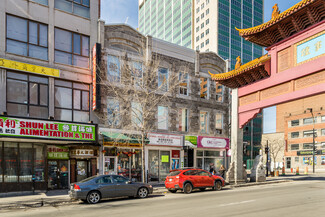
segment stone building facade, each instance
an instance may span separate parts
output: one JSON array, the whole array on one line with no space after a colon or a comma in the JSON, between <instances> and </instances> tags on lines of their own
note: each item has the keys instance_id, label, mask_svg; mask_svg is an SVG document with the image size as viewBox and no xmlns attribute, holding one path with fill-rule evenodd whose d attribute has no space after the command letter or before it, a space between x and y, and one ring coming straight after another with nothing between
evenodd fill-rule
<instances>
[{"instance_id":1,"label":"stone building facade","mask_svg":"<svg viewBox=\"0 0 325 217\"><path fill-rule=\"evenodd\" d=\"M100 141L103 145L102 163L103 167L102 173L117 173L131 178L141 180L142 169L145 168L145 180L150 181L163 181L170 169L188 166L209 169L210 164L214 164L216 169L227 162L226 152L229 148L228 139L228 110L229 100L228 89L211 81L209 72L214 74L225 72L226 68L226 62L213 52L202 53L148 36L144 36L127 25L107 25L101 23L99 29L101 29L100 41L102 49L101 56L101 109L97 111L99 125ZM132 120L132 104L134 100L141 100L140 104L144 105L143 116L147 124L145 128L129 127ZM139 77L149 85L143 85L146 90L151 88L155 95L149 97L149 91L142 94L135 94L131 92L138 89L131 88L130 92L125 92L130 86L135 85L134 71L140 71ZM142 132L146 131L145 146L140 142L129 142ZM119 116L118 124L110 119L115 118L114 113L117 109ZM116 78L115 82L107 82L112 78ZM127 95L132 98L125 98L118 95ZM147 105L156 105L147 110ZM143 103L149 98L149 102Z\"/></svg>"}]
</instances>

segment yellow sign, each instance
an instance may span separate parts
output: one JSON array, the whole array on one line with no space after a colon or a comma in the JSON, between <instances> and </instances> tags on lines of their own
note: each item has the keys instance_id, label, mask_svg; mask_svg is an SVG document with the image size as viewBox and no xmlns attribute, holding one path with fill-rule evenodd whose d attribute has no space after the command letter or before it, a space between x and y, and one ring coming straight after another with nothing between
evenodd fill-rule
<instances>
[{"instance_id":1,"label":"yellow sign","mask_svg":"<svg viewBox=\"0 0 325 217\"><path fill-rule=\"evenodd\" d=\"M0 58L0 68L4 68L22 71L27 72L35 73L50 76L59 77L59 71L60 70L51 68L40 66L24 63Z\"/></svg>"},{"instance_id":2,"label":"yellow sign","mask_svg":"<svg viewBox=\"0 0 325 217\"><path fill-rule=\"evenodd\" d=\"M161 157L161 161L162 163L167 162L169 162L169 155L162 155Z\"/></svg>"}]
</instances>

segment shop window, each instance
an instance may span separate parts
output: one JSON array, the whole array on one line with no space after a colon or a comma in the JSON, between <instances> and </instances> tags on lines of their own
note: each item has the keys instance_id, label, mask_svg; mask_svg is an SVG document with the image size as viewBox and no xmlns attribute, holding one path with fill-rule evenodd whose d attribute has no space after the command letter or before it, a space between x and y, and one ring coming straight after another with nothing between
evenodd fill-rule
<instances>
[{"instance_id":1,"label":"shop window","mask_svg":"<svg viewBox=\"0 0 325 217\"><path fill-rule=\"evenodd\" d=\"M188 130L188 109L186 109L182 108L184 109L179 109L179 131L187 132Z\"/></svg>"},{"instance_id":2,"label":"shop window","mask_svg":"<svg viewBox=\"0 0 325 217\"><path fill-rule=\"evenodd\" d=\"M4 182L18 182L18 143L4 142L4 154L5 152L4 159Z\"/></svg>"},{"instance_id":3,"label":"shop window","mask_svg":"<svg viewBox=\"0 0 325 217\"><path fill-rule=\"evenodd\" d=\"M308 130L310 131L303 131L303 137L312 137L313 135L313 130Z\"/></svg>"},{"instance_id":4,"label":"shop window","mask_svg":"<svg viewBox=\"0 0 325 217\"><path fill-rule=\"evenodd\" d=\"M197 150L197 156L203 156L203 151Z\"/></svg>"},{"instance_id":5,"label":"shop window","mask_svg":"<svg viewBox=\"0 0 325 217\"><path fill-rule=\"evenodd\" d=\"M187 96L188 94L188 90L189 78L188 73L182 72L180 72L179 75L179 80L180 84L179 89L179 94Z\"/></svg>"},{"instance_id":6,"label":"shop window","mask_svg":"<svg viewBox=\"0 0 325 217\"><path fill-rule=\"evenodd\" d=\"M112 98L108 98L107 103L107 117L108 125L113 126L118 126L120 122L120 110L119 101L116 99Z\"/></svg>"},{"instance_id":7,"label":"shop window","mask_svg":"<svg viewBox=\"0 0 325 217\"><path fill-rule=\"evenodd\" d=\"M304 150L308 149L312 149L313 147L313 143L305 143L303 144L303 148Z\"/></svg>"},{"instance_id":8,"label":"shop window","mask_svg":"<svg viewBox=\"0 0 325 217\"><path fill-rule=\"evenodd\" d=\"M291 144L291 150L299 150L299 144Z\"/></svg>"},{"instance_id":9,"label":"shop window","mask_svg":"<svg viewBox=\"0 0 325 217\"><path fill-rule=\"evenodd\" d=\"M208 112L202 111L200 113L200 129L201 133L208 133Z\"/></svg>"},{"instance_id":10,"label":"shop window","mask_svg":"<svg viewBox=\"0 0 325 217\"><path fill-rule=\"evenodd\" d=\"M292 120L291 122L291 126L299 126L299 120Z\"/></svg>"},{"instance_id":11,"label":"shop window","mask_svg":"<svg viewBox=\"0 0 325 217\"><path fill-rule=\"evenodd\" d=\"M143 113L141 104L137 102L131 102L131 117L132 125L136 126L137 127L142 127L143 119Z\"/></svg>"},{"instance_id":12,"label":"shop window","mask_svg":"<svg viewBox=\"0 0 325 217\"><path fill-rule=\"evenodd\" d=\"M24 74L17 73L11 72L7 72L7 111L8 115L17 116L28 117L41 118L48 119L48 79L46 78Z\"/></svg>"},{"instance_id":13,"label":"shop window","mask_svg":"<svg viewBox=\"0 0 325 217\"><path fill-rule=\"evenodd\" d=\"M132 85L138 86L138 87L142 86L143 67L142 63L140 62L132 62L131 69L131 79L132 79L131 81Z\"/></svg>"},{"instance_id":14,"label":"shop window","mask_svg":"<svg viewBox=\"0 0 325 217\"><path fill-rule=\"evenodd\" d=\"M91 17L90 16L90 0L55 0L55 8L58 9L80 16L87 18Z\"/></svg>"},{"instance_id":15,"label":"shop window","mask_svg":"<svg viewBox=\"0 0 325 217\"><path fill-rule=\"evenodd\" d=\"M3 182L3 171L2 167L3 157L3 144L4 143L0 142L0 183Z\"/></svg>"},{"instance_id":16,"label":"shop window","mask_svg":"<svg viewBox=\"0 0 325 217\"><path fill-rule=\"evenodd\" d=\"M24 19L15 16L7 15L7 29L6 52L21 55L44 60L48 60L48 29L47 25L42 24Z\"/></svg>"},{"instance_id":17,"label":"shop window","mask_svg":"<svg viewBox=\"0 0 325 217\"><path fill-rule=\"evenodd\" d=\"M223 114L219 112L217 113L216 114L216 124L215 126L217 134L222 134L223 124Z\"/></svg>"},{"instance_id":18,"label":"shop window","mask_svg":"<svg viewBox=\"0 0 325 217\"><path fill-rule=\"evenodd\" d=\"M107 77L109 82L120 82L120 61L118 57L114 56L108 55L107 66Z\"/></svg>"},{"instance_id":19,"label":"shop window","mask_svg":"<svg viewBox=\"0 0 325 217\"><path fill-rule=\"evenodd\" d=\"M35 181L45 181L45 156L44 154L45 144L34 144L34 167Z\"/></svg>"},{"instance_id":20,"label":"shop window","mask_svg":"<svg viewBox=\"0 0 325 217\"><path fill-rule=\"evenodd\" d=\"M40 4L47 5L48 7L48 0L29 0L35 2L36 2Z\"/></svg>"},{"instance_id":21,"label":"shop window","mask_svg":"<svg viewBox=\"0 0 325 217\"><path fill-rule=\"evenodd\" d=\"M66 81L60 80L55 80L55 119L58 120L72 121L81 122L89 122L89 85L78 83L74 83Z\"/></svg>"},{"instance_id":22,"label":"shop window","mask_svg":"<svg viewBox=\"0 0 325 217\"><path fill-rule=\"evenodd\" d=\"M89 68L89 37L76 33L75 33L61 29L55 28L55 62L63 64L72 65L84 68Z\"/></svg>"},{"instance_id":23,"label":"shop window","mask_svg":"<svg viewBox=\"0 0 325 217\"><path fill-rule=\"evenodd\" d=\"M158 71L158 89L164 92L167 92L168 90L168 69L164 68L159 68Z\"/></svg>"},{"instance_id":24,"label":"shop window","mask_svg":"<svg viewBox=\"0 0 325 217\"><path fill-rule=\"evenodd\" d=\"M200 78L200 98L204 99L208 99L209 97L209 83L208 78Z\"/></svg>"},{"instance_id":25,"label":"shop window","mask_svg":"<svg viewBox=\"0 0 325 217\"><path fill-rule=\"evenodd\" d=\"M299 138L299 132L292 132L291 134L291 138Z\"/></svg>"},{"instance_id":26,"label":"shop window","mask_svg":"<svg viewBox=\"0 0 325 217\"><path fill-rule=\"evenodd\" d=\"M20 167L19 172L19 182L31 182L33 173L32 171L33 167L33 161L32 163L33 153L32 144L30 143L20 143L19 146L20 155L19 158L19 163Z\"/></svg>"},{"instance_id":27,"label":"shop window","mask_svg":"<svg viewBox=\"0 0 325 217\"><path fill-rule=\"evenodd\" d=\"M223 102L224 98L224 86L216 82L216 101L219 102Z\"/></svg>"},{"instance_id":28,"label":"shop window","mask_svg":"<svg viewBox=\"0 0 325 217\"><path fill-rule=\"evenodd\" d=\"M220 152L218 151L204 151L204 156L209 157L215 157L220 156Z\"/></svg>"},{"instance_id":29,"label":"shop window","mask_svg":"<svg viewBox=\"0 0 325 217\"><path fill-rule=\"evenodd\" d=\"M158 129L168 130L168 108L163 106L158 106Z\"/></svg>"}]
</instances>

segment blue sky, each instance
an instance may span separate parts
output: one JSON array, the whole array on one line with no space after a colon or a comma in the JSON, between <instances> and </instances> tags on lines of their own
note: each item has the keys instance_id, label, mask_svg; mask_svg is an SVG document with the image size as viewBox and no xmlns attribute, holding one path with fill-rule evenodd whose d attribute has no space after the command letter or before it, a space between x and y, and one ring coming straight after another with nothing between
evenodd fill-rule
<instances>
[{"instance_id":1,"label":"blue sky","mask_svg":"<svg viewBox=\"0 0 325 217\"><path fill-rule=\"evenodd\" d=\"M105 23L126 23L135 28L139 27L138 26L138 0L101 0L101 18L107 22ZM287 9L297 3L301 0L287 0L283 1L277 0L264 0L264 18L266 21L270 19L273 5L277 2L281 12Z\"/></svg>"}]
</instances>

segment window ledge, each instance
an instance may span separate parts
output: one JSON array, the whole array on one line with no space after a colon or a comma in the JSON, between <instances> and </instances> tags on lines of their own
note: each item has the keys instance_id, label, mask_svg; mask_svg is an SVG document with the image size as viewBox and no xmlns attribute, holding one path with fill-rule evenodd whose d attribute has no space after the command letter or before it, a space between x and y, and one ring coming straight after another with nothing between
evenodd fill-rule
<instances>
[{"instance_id":1,"label":"window ledge","mask_svg":"<svg viewBox=\"0 0 325 217\"><path fill-rule=\"evenodd\" d=\"M83 17L79 15L65 11L54 7L55 10L65 13L71 15L84 19L89 21L92 19L85 17Z\"/></svg>"},{"instance_id":2,"label":"window ledge","mask_svg":"<svg viewBox=\"0 0 325 217\"><path fill-rule=\"evenodd\" d=\"M32 57L21 55L13 53L11 53L7 51L6 50L6 55L11 55L19 57L26 58L34 60L41 61L45 63L48 63L49 65L49 60L45 60ZM46 67L48 67L47 65Z\"/></svg>"}]
</instances>

